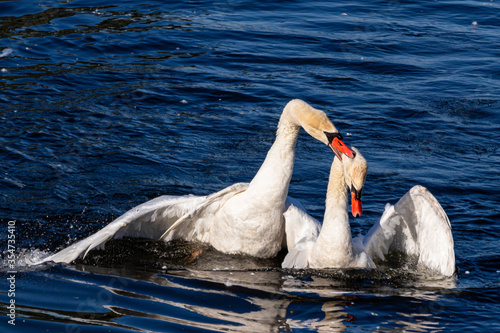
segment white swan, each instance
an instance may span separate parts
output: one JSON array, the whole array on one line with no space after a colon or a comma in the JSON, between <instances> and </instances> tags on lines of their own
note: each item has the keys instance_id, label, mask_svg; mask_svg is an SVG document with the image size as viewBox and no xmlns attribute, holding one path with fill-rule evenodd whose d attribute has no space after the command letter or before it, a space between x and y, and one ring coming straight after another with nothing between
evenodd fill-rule
<instances>
[{"instance_id":1,"label":"white swan","mask_svg":"<svg viewBox=\"0 0 500 333\"><path fill-rule=\"evenodd\" d=\"M343 154L353 158L353 151L343 144L341 135L323 111L317 110L305 102L297 99L289 102L285 107L279 121L276 138L261 167L251 182L235 184L209 196L163 196L144 203L130 210L96 233L43 260L69 263L94 248L101 248L107 240L126 236L168 240L176 239L195 240L208 243L221 252L246 254L262 258L275 256L281 248L284 235L284 219L285 203L293 169L296 141L301 127L313 137L329 146L340 160Z\"/></svg>"},{"instance_id":2,"label":"white swan","mask_svg":"<svg viewBox=\"0 0 500 333\"><path fill-rule=\"evenodd\" d=\"M353 159L344 159L343 164L335 158L331 167L323 225L310 216L301 208L291 205L284 214L286 221L285 226L289 251L282 264L283 268L344 268L349 267L374 268L376 260L384 260L389 251L399 251L418 259L418 267L425 267L444 276L452 276L455 271L455 257L450 223L446 214L438 202L428 190L421 186L415 186L394 205L387 204L380 220L368 232L366 236L359 236L352 240L347 210L347 188L350 188L352 200L352 212L355 217L361 215L361 196L367 169L367 162L356 148L352 149L357 153Z\"/></svg>"}]
</instances>

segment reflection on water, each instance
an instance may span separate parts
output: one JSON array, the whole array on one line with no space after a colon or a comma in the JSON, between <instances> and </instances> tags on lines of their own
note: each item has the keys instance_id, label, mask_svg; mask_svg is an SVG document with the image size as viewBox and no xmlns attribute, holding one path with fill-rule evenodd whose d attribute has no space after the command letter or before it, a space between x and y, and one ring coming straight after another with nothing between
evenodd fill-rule
<instances>
[{"instance_id":1,"label":"reflection on water","mask_svg":"<svg viewBox=\"0 0 500 333\"><path fill-rule=\"evenodd\" d=\"M254 278L270 281L276 280L272 274L260 272L243 272L239 274L232 272L226 272L215 280L209 279L205 280L205 272L190 271L188 276L173 273L145 276L139 280L137 275L128 276L121 270L119 277L108 277L116 272L106 271L109 281L104 285L102 279L93 282L93 277L85 276L84 280L58 276L59 279L67 279L72 283L82 283L97 286L102 289L96 293L86 297L85 302L74 312L52 310L51 314L41 311L56 321L69 321L77 324L81 322L88 324L111 326L126 326L129 321L142 328L147 319L163 322L181 324L185 326L200 327L217 331L273 331L277 329L314 328L323 331L333 331L345 329L345 324L355 319L351 313L356 313L354 297L333 293L326 296L324 303L316 299L312 301L302 296L288 295L276 287L261 285ZM413 324L409 317L406 324L401 320L393 322L403 328L417 328L423 324L418 321ZM160 296L170 292L192 294L192 302L185 302L191 298L184 294L180 302L172 301L174 295ZM40 317L36 308L26 309L28 316L34 318ZM113 301L114 296L128 299L122 302ZM94 274L100 274L99 270L90 270ZM219 279L225 279L225 283L219 283ZM311 318L311 313L315 313L316 318ZM148 283L147 288L141 284Z\"/></svg>"},{"instance_id":2,"label":"reflection on water","mask_svg":"<svg viewBox=\"0 0 500 333\"><path fill-rule=\"evenodd\" d=\"M444 306L440 304L442 293L455 287L453 279L435 280L391 269L379 271L369 270L283 270L279 268L279 259L263 260L247 257L225 255L203 245L183 242L168 243L132 240L111 241L106 250L92 251L87 259L70 266L50 265L37 268L41 275L26 269L20 287L27 296L42 288L47 296L42 300L32 300L27 307L20 298L19 311L24 318L58 323L67 329L76 330L87 324L119 328L169 331L181 327L196 327L214 331L247 332L314 330L320 332L341 332L353 325L375 329L431 330L443 328L441 323ZM193 250L197 252L196 258L191 257Z\"/></svg>"}]
</instances>

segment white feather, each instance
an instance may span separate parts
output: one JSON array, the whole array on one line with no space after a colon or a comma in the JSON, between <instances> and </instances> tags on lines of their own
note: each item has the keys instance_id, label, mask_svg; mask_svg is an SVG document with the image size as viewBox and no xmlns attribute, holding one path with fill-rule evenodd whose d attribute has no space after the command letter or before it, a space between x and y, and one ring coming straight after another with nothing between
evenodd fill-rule
<instances>
[{"instance_id":1,"label":"white feather","mask_svg":"<svg viewBox=\"0 0 500 333\"><path fill-rule=\"evenodd\" d=\"M114 238L131 237L142 237L156 239L177 220L197 207L206 197L198 197L191 195L185 196L163 196L153 199L130 210L116 219L98 232L44 259L43 262L51 261L68 263L74 260L80 256L84 256L91 250L95 248L103 248L105 243L110 239Z\"/></svg>"},{"instance_id":2,"label":"white feather","mask_svg":"<svg viewBox=\"0 0 500 333\"><path fill-rule=\"evenodd\" d=\"M391 245L391 249L402 251L411 255L417 255L419 264L439 272L443 275L450 276L455 272L455 264L454 243L452 235L450 222L444 210L434 196L424 187L417 185L412 188L406 195L401 198L394 208L397 215L401 221L400 225L396 229L396 234Z\"/></svg>"},{"instance_id":3,"label":"white feather","mask_svg":"<svg viewBox=\"0 0 500 333\"><path fill-rule=\"evenodd\" d=\"M315 219L306 213L302 205L296 199L290 198L286 201L290 204L287 210L284 214L285 220L285 229L288 251L289 251L282 264L282 268L306 268L308 264L309 255L319 234L322 225Z\"/></svg>"}]
</instances>

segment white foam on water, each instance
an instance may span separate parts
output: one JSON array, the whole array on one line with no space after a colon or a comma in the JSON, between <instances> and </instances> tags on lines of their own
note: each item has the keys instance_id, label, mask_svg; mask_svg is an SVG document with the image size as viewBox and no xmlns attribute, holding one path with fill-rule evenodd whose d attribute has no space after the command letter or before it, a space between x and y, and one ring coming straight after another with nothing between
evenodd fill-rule
<instances>
[{"instance_id":1,"label":"white foam on water","mask_svg":"<svg viewBox=\"0 0 500 333\"><path fill-rule=\"evenodd\" d=\"M9 56L14 50L11 48L7 48L3 50L2 49L2 53L0 53L0 58Z\"/></svg>"},{"instance_id":2,"label":"white foam on water","mask_svg":"<svg viewBox=\"0 0 500 333\"><path fill-rule=\"evenodd\" d=\"M36 249L20 249L15 253L13 258L10 253L6 251L1 255L0 260L0 271L16 271L20 270L23 271L30 270L30 268L34 268L39 267L39 263L52 254L48 251Z\"/></svg>"}]
</instances>

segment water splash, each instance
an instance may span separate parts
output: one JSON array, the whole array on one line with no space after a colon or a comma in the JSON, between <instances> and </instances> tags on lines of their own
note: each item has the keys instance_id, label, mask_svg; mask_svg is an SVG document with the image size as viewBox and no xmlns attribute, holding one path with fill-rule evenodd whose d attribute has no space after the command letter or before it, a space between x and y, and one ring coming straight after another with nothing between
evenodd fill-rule
<instances>
[{"instance_id":1,"label":"water splash","mask_svg":"<svg viewBox=\"0 0 500 333\"><path fill-rule=\"evenodd\" d=\"M0 257L0 272L17 271L15 272L24 271L22 272L41 269L45 267L40 265L35 265L52 254L48 251L36 249L28 249L20 248L18 253L14 253L14 257L12 257L10 253L6 251L3 252Z\"/></svg>"}]
</instances>

